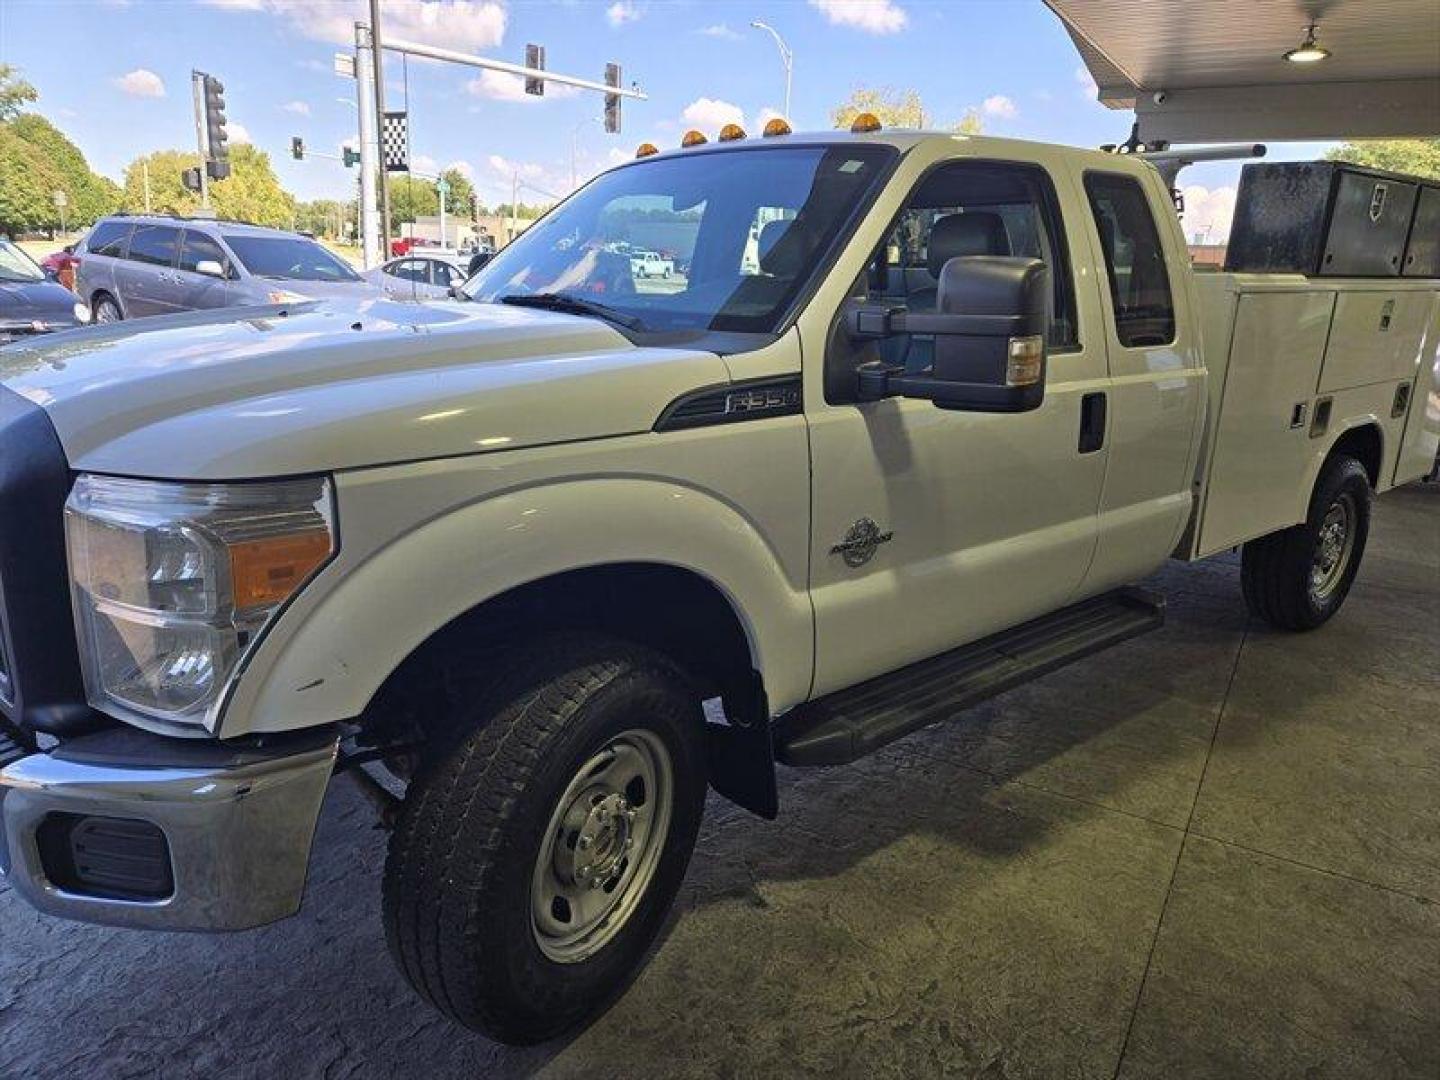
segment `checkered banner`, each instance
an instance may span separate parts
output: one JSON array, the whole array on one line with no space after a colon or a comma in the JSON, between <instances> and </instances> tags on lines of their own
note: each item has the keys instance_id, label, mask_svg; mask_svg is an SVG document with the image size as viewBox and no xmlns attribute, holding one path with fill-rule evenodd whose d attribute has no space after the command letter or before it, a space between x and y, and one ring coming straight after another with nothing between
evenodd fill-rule
<instances>
[{"instance_id":1,"label":"checkered banner","mask_svg":"<svg viewBox=\"0 0 1440 1080\"><path fill-rule=\"evenodd\" d=\"M408 172L410 168L408 113L404 111L386 111L383 115L383 122L381 134L381 152L383 167L387 172Z\"/></svg>"}]
</instances>

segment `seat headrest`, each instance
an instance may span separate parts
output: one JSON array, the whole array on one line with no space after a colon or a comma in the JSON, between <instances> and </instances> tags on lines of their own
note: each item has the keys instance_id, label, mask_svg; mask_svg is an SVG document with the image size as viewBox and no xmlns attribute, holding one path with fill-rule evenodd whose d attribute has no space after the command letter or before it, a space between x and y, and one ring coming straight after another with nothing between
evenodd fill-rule
<instances>
[{"instance_id":1,"label":"seat headrest","mask_svg":"<svg viewBox=\"0 0 1440 1080\"><path fill-rule=\"evenodd\" d=\"M993 212L976 211L950 214L940 218L935 222L929 237L927 264L930 274L938 279L945 262L954 257L978 255L1008 256L1012 253L1008 234L1003 219Z\"/></svg>"},{"instance_id":2,"label":"seat headrest","mask_svg":"<svg viewBox=\"0 0 1440 1080\"><path fill-rule=\"evenodd\" d=\"M779 277L793 277L799 273L810 253L803 226L798 226L794 219L769 221L763 225L757 239L757 251L760 267L765 273Z\"/></svg>"}]
</instances>

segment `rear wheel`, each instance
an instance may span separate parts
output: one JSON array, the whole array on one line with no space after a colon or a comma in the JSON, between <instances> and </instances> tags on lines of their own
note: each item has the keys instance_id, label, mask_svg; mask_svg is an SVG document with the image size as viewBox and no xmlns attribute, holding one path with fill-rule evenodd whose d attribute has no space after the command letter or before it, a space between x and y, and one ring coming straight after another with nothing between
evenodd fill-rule
<instances>
[{"instance_id":1,"label":"rear wheel","mask_svg":"<svg viewBox=\"0 0 1440 1080\"><path fill-rule=\"evenodd\" d=\"M412 782L390 845L384 885L384 916L390 949L408 980L421 995L455 1020L504 1042L530 1044L559 1034L598 1013L629 984L659 930L685 872L701 819L706 786L701 705L681 674L664 657L598 636L552 638L484 667L501 675L449 719L456 733L445 750L431 754Z\"/></svg>"},{"instance_id":2,"label":"rear wheel","mask_svg":"<svg viewBox=\"0 0 1440 1080\"><path fill-rule=\"evenodd\" d=\"M1359 567L1368 535L1372 491L1364 467L1353 458L1343 456L1327 459L1317 480L1305 523L1245 544L1242 557L1242 584L1249 611L1280 629L1310 630L1324 623L1342 607Z\"/></svg>"},{"instance_id":3,"label":"rear wheel","mask_svg":"<svg viewBox=\"0 0 1440 1080\"><path fill-rule=\"evenodd\" d=\"M103 293L96 296L92 309L92 321L98 324L122 321L123 315L116 301L108 295Z\"/></svg>"}]
</instances>

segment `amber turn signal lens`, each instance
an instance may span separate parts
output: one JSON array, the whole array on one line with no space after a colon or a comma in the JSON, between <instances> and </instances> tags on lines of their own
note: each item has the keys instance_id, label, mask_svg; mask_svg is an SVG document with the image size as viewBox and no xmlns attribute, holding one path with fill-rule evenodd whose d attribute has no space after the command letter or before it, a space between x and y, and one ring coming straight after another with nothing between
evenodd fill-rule
<instances>
[{"instance_id":1,"label":"amber turn signal lens","mask_svg":"<svg viewBox=\"0 0 1440 1080\"><path fill-rule=\"evenodd\" d=\"M1010 387L1024 387L1036 385L1042 377L1045 353L1045 338L1039 335L1009 339L1008 347L1006 385Z\"/></svg>"},{"instance_id":2,"label":"amber turn signal lens","mask_svg":"<svg viewBox=\"0 0 1440 1080\"><path fill-rule=\"evenodd\" d=\"M746 133L740 125L734 123L730 123L723 126L719 134L718 138L720 142L740 140L746 138Z\"/></svg>"},{"instance_id":3,"label":"amber turn signal lens","mask_svg":"<svg viewBox=\"0 0 1440 1080\"><path fill-rule=\"evenodd\" d=\"M791 127L785 119L778 117L774 117L765 124L762 134L765 138L787 135L792 133Z\"/></svg>"},{"instance_id":4,"label":"amber turn signal lens","mask_svg":"<svg viewBox=\"0 0 1440 1080\"><path fill-rule=\"evenodd\" d=\"M872 113L866 112L858 115L852 123L851 128L852 133L872 133L880 130L882 126L878 118Z\"/></svg>"},{"instance_id":5,"label":"amber turn signal lens","mask_svg":"<svg viewBox=\"0 0 1440 1080\"><path fill-rule=\"evenodd\" d=\"M647 142L639 145L636 151L635 158L642 158L655 155L659 153L658 147L651 143Z\"/></svg>"},{"instance_id":6,"label":"amber turn signal lens","mask_svg":"<svg viewBox=\"0 0 1440 1080\"><path fill-rule=\"evenodd\" d=\"M332 554L331 537L326 530L316 529L303 532L232 543L228 546L230 556L234 603L237 610L275 605L288 599Z\"/></svg>"},{"instance_id":7,"label":"amber turn signal lens","mask_svg":"<svg viewBox=\"0 0 1440 1080\"><path fill-rule=\"evenodd\" d=\"M697 130L690 130L685 133L681 141L682 149L704 144L708 141L703 133Z\"/></svg>"}]
</instances>

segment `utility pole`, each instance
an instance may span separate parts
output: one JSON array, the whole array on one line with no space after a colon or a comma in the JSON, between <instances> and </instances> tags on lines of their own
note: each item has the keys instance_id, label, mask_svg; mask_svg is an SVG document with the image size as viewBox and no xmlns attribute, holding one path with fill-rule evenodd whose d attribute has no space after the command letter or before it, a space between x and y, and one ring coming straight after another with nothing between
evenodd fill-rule
<instances>
[{"instance_id":1,"label":"utility pole","mask_svg":"<svg viewBox=\"0 0 1440 1080\"><path fill-rule=\"evenodd\" d=\"M377 174L383 167L378 154L377 117L373 99L374 83L372 73L373 52L369 28L357 22L355 30L356 38L353 75L356 89L359 126L360 178L360 207L359 226L362 239L362 261L367 270L380 265L386 257L388 242L383 241L381 228L382 214L377 201Z\"/></svg>"},{"instance_id":2,"label":"utility pole","mask_svg":"<svg viewBox=\"0 0 1440 1080\"><path fill-rule=\"evenodd\" d=\"M374 105L373 112L375 128L378 138L383 138L385 103L385 91L383 73L383 46L380 19L380 0L369 0L370 20L370 40L372 56L372 72L374 91ZM380 235L382 239L382 259L390 255L390 197L388 177L382 155L379 162Z\"/></svg>"},{"instance_id":3,"label":"utility pole","mask_svg":"<svg viewBox=\"0 0 1440 1080\"><path fill-rule=\"evenodd\" d=\"M209 184L206 165L209 157L207 146L204 106L203 74L192 70L192 91L198 151L200 158L199 174L200 182L201 208L208 211L210 207L208 188Z\"/></svg>"},{"instance_id":4,"label":"utility pole","mask_svg":"<svg viewBox=\"0 0 1440 1080\"><path fill-rule=\"evenodd\" d=\"M143 187L144 199L144 206L146 214L152 213L152 205L150 179L148 163L148 158L141 158L142 168Z\"/></svg>"}]
</instances>

